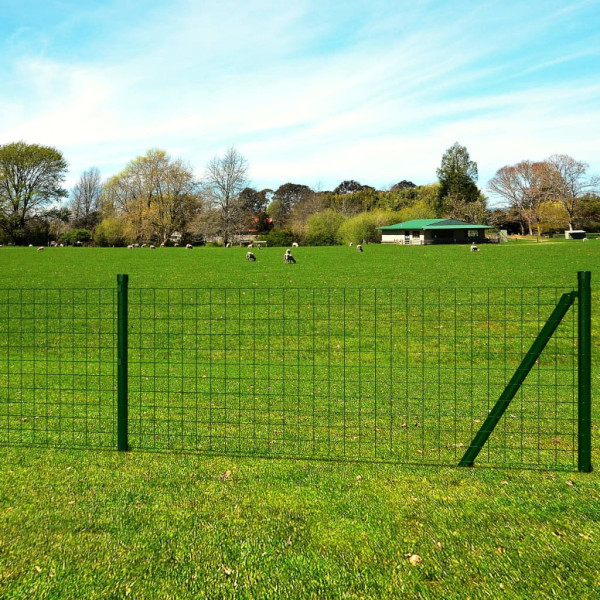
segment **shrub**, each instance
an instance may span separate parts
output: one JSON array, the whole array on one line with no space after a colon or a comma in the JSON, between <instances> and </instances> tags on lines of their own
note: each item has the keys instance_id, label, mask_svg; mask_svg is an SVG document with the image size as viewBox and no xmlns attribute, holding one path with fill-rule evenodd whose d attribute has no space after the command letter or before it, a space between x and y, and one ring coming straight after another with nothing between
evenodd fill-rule
<instances>
[{"instance_id":1,"label":"shrub","mask_svg":"<svg viewBox=\"0 0 600 600\"><path fill-rule=\"evenodd\" d=\"M290 230L282 229L283 230L272 231L265 236L265 240L268 246L282 246L290 246L295 241L294 234Z\"/></svg>"},{"instance_id":2,"label":"shrub","mask_svg":"<svg viewBox=\"0 0 600 600\"><path fill-rule=\"evenodd\" d=\"M379 210L377 211L361 213L349 219L341 225L338 234L340 241L346 244L350 242L357 243L362 243L363 240L370 243L376 243L381 241L381 234L377 228L383 226L393 224L401 221L398 213L391 211L385 211Z\"/></svg>"},{"instance_id":3,"label":"shrub","mask_svg":"<svg viewBox=\"0 0 600 600\"><path fill-rule=\"evenodd\" d=\"M74 245L78 242L84 243L90 241L92 236L90 231L86 229L74 229L60 236L60 241L66 244L70 245Z\"/></svg>"},{"instance_id":4,"label":"shrub","mask_svg":"<svg viewBox=\"0 0 600 600\"><path fill-rule=\"evenodd\" d=\"M307 219L307 226L308 232L306 238L306 244L312 246L334 245L339 243L338 238L338 231L346 219L343 215L331 209L327 209L313 214Z\"/></svg>"},{"instance_id":5,"label":"shrub","mask_svg":"<svg viewBox=\"0 0 600 600\"><path fill-rule=\"evenodd\" d=\"M103 219L96 228L95 227L93 238L96 245L101 246L123 246L127 244L125 229L124 224L120 219L113 217Z\"/></svg>"}]
</instances>

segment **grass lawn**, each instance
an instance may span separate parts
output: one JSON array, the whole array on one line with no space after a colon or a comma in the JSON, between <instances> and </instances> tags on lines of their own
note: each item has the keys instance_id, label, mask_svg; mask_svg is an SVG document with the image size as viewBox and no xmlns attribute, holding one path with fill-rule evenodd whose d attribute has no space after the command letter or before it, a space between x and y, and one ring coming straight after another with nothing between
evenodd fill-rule
<instances>
[{"instance_id":1,"label":"grass lawn","mask_svg":"<svg viewBox=\"0 0 600 600\"><path fill-rule=\"evenodd\" d=\"M600 594L600 557L595 547L600 539L600 480L596 474L483 468L476 469L224 456L172 452L146 453L1 446L0 477L0 597L15 598L287 598L355 598L374 597L441 598L597 598ZM600 261L600 241L586 243L514 242L470 253L467 247L400 247L369 245L362 255L346 247L294 249L297 265L283 265L281 248L260 249L256 264L244 261L245 249L179 248L150 250L55 248L38 253L30 248L0 248L0 288L114 288L117 273L129 273L132 288L232 288L257 289L452 287L475 288L542 285L573 289L577 270L591 270L593 288ZM594 427L593 465L600 460ZM593 324L597 332L598 301L593 302Z\"/></svg>"}]
</instances>

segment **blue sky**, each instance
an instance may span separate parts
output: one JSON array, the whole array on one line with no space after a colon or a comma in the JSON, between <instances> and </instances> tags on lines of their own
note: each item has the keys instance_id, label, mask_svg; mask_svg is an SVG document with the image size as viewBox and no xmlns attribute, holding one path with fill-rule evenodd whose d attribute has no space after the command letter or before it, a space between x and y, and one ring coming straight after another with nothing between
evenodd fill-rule
<instances>
[{"instance_id":1,"label":"blue sky","mask_svg":"<svg viewBox=\"0 0 600 600\"><path fill-rule=\"evenodd\" d=\"M479 167L479 185L483 190L497 169L524 159L539 160L560 152L590 163L590 172L600 173L600 1L480 1L386 0L351 1L297 0L293 3L265 0L206 2L190 0L20 0L0 0L0 144L19 140L56 146L70 163L69 186L88 168L96 165L106 178L122 169L128 161L154 147L190 162L200 177L207 162L233 145L247 158L254 186L275 188L288 181L310 185L316 189L331 189L344 179L354 179L381 189L405 178L420 184L433 183L443 152L456 141L466 146Z\"/></svg>"}]
</instances>

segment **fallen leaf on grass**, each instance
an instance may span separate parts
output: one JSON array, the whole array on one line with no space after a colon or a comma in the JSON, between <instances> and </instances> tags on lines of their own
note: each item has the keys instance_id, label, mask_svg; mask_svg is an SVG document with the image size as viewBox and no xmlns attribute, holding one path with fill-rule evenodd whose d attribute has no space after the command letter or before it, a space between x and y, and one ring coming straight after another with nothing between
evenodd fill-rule
<instances>
[{"instance_id":1,"label":"fallen leaf on grass","mask_svg":"<svg viewBox=\"0 0 600 600\"><path fill-rule=\"evenodd\" d=\"M220 475L221 480L224 481L230 481L231 479L232 472L230 470L226 470L225 472Z\"/></svg>"},{"instance_id":2,"label":"fallen leaf on grass","mask_svg":"<svg viewBox=\"0 0 600 600\"><path fill-rule=\"evenodd\" d=\"M590 535L588 534L579 533L579 536L584 539L588 541L590 541L592 539Z\"/></svg>"},{"instance_id":3,"label":"fallen leaf on grass","mask_svg":"<svg viewBox=\"0 0 600 600\"><path fill-rule=\"evenodd\" d=\"M36 565L34 568L36 572L40 573L42 572L42 568Z\"/></svg>"},{"instance_id":4,"label":"fallen leaf on grass","mask_svg":"<svg viewBox=\"0 0 600 600\"><path fill-rule=\"evenodd\" d=\"M410 553L405 555L407 558L409 563L413 566L419 566L423 564L423 562L421 556L417 554L410 554Z\"/></svg>"},{"instance_id":5,"label":"fallen leaf on grass","mask_svg":"<svg viewBox=\"0 0 600 600\"><path fill-rule=\"evenodd\" d=\"M500 546L498 548L497 546L496 552L501 555L505 554L505 550L504 547Z\"/></svg>"},{"instance_id":6,"label":"fallen leaf on grass","mask_svg":"<svg viewBox=\"0 0 600 600\"><path fill-rule=\"evenodd\" d=\"M575 486L575 482L571 480L567 480L565 481L566 485L571 486Z\"/></svg>"},{"instance_id":7,"label":"fallen leaf on grass","mask_svg":"<svg viewBox=\"0 0 600 600\"><path fill-rule=\"evenodd\" d=\"M442 542L438 541L437 540L435 544L438 549L443 550L444 548Z\"/></svg>"},{"instance_id":8,"label":"fallen leaf on grass","mask_svg":"<svg viewBox=\"0 0 600 600\"><path fill-rule=\"evenodd\" d=\"M363 478L362 475L357 475L356 478L356 482L359 483L361 482Z\"/></svg>"},{"instance_id":9,"label":"fallen leaf on grass","mask_svg":"<svg viewBox=\"0 0 600 600\"><path fill-rule=\"evenodd\" d=\"M226 576L230 577L233 573L233 570L225 565L222 565L222 569Z\"/></svg>"},{"instance_id":10,"label":"fallen leaf on grass","mask_svg":"<svg viewBox=\"0 0 600 600\"><path fill-rule=\"evenodd\" d=\"M504 480L505 481L501 481L500 484L503 485L508 485L508 481Z\"/></svg>"}]
</instances>

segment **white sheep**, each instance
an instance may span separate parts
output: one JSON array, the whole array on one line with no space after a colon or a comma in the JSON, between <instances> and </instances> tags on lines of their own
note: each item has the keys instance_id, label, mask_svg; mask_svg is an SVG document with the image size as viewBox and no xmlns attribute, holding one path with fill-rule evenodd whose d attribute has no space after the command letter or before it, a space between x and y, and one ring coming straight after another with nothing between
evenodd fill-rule
<instances>
[{"instance_id":1,"label":"white sheep","mask_svg":"<svg viewBox=\"0 0 600 600\"><path fill-rule=\"evenodd\" d=\"M292 247L296 247L295 248L299 247L299 244L297 242L293 242Z\"/></svg>"},{"instance_id":2,"label":"white sheep","mask_svg":"<svg viewBox=\"0 0 600 600\"><path fill-rule=\"evenodd\" d=\"M29 244L30 249L32 246L33 248L33 244Z\"/></svg>"},{"instance_id":3,"label":"white sheep","mask_svg":"<svg viewBox=\"0 0 600 600\"><path fill-rule=\"evenodd\" d=\"M363 252L363 248L361 244L357 244L356 249L359 252Z\"/></svg>"},{"instance_id":4,"label":"white sheep","mask_svg":"<svg viewBox=\"0 0 600 600\"><path fill-rule=\"evenodd\" d=\"M256 257L253 252L248 251L246 254L246 260L249 261L255 262L256 261Z\"/></svg>"},{"instance_id":5,"label":"white sheep","mask_svg":"<svg viewBox=\"0 0 600 600\"><path fill-rule=\"evenodd\" d=\"M583 242L587 242L588 240L587 236L586 238L585 236L582 240Z\"/></svg>"},{"instance_id":6,"label":"white sheep","mask_svg":"<svg viewBox=\"0 0 600 600\"><path fill-rule=\"evenodd\" d=\"M284 255L284 263L291 264L296 264L296 260L295 259L292 255L290 249L287 249Z\"/></svg>"},{"instance_id":7,"label":"white sheep","mask_svg":"<svg viewBox=\"0 0 600 600\"><path fill-rule=\"evenodd\" d=\"M187 248L185 249L193 249L193 248L192 244L187 243L185 247Z\"/></svg>"},{"instance_id":8,"label":"white sheep","mask_svg":"<svg viewBox=\"0 0 600 600\"><path fill-rule=\"evenodd\" d=\"M147 245L146 244L142 244L141 247L141 248L145 248Z\"/></svg>"},{"instance_id":9,"label":"white sheep","mask_svg":"<svg viewBox=\"0 0 600 600\"><path fill-rule=\"evenodd\" d=\"M127 249L132 249L135 247L131 244L127 246Z\"/></svg>"},{"instance_id":10,"label":"white sheep","mask_svg":"<svg viewBox=\"0 0 600 600\"><path fill-rule=\"evenodd\" d=\"M154 250L155 248L155 246L153 245L151 245L150 244L149 249Z\"/></svg>"},{"instance_id":11,"label":"white sheep","mask_svg":"<svg viewBox=\"0 0 600 600\"><path fill-rule=\"evenodd\" d=\"M231 246L231 242L230 244L229 242L225 244L226 249L227 248L230 248Z\"/></svg>"},{"instance_id":12,"label":"white sheep","mask_svg":"<svg viewBox=\"0 0 600 600\"><path fill-rule=\"evenodd\" d=\"M349 247L353 247L353 245L354 245L352 241L350 242L349 243Z\"/></svg>"},{"instance_id":13,"label":"white sheep","mask_svg":"<svg viewBox=\"0 0 600 600\"><path fill-rule=\"evenodd\" d=\"M40 247L38 247L37 252L44 251L44 247L42 246Z\"/></svg>"},{"instance_id":14,"label":"white sheep","mask_svg":"<svg viewBox=\"0 0 600 600\"><path fill-rule=\"evenodd\" d=\"M59 243L59 247L62 247L60 248L64 247L64 245L62 242L60 245Z\"/></svg>"},{"instance_id":15,"label":"white sheep","mask_svg":"<svg viewBox=\"0 0 600 600\"><path fill-rule=\"evenodd\" d=\"M253 248L253 244L251 243L247 245L248 250L249 249L252 249Z\"/></svg>"},{"instance_id":16,"label":"white sheep","mask_svg":"<svg viewBox=\"0 0 600 600\"><path fill-rule=\"evenodd\" d=\"M473 252L478 252L479 250L479 249L475 243L476 242L473 242L470 248L470 251Z\"/></svg>"}]
</instances>

